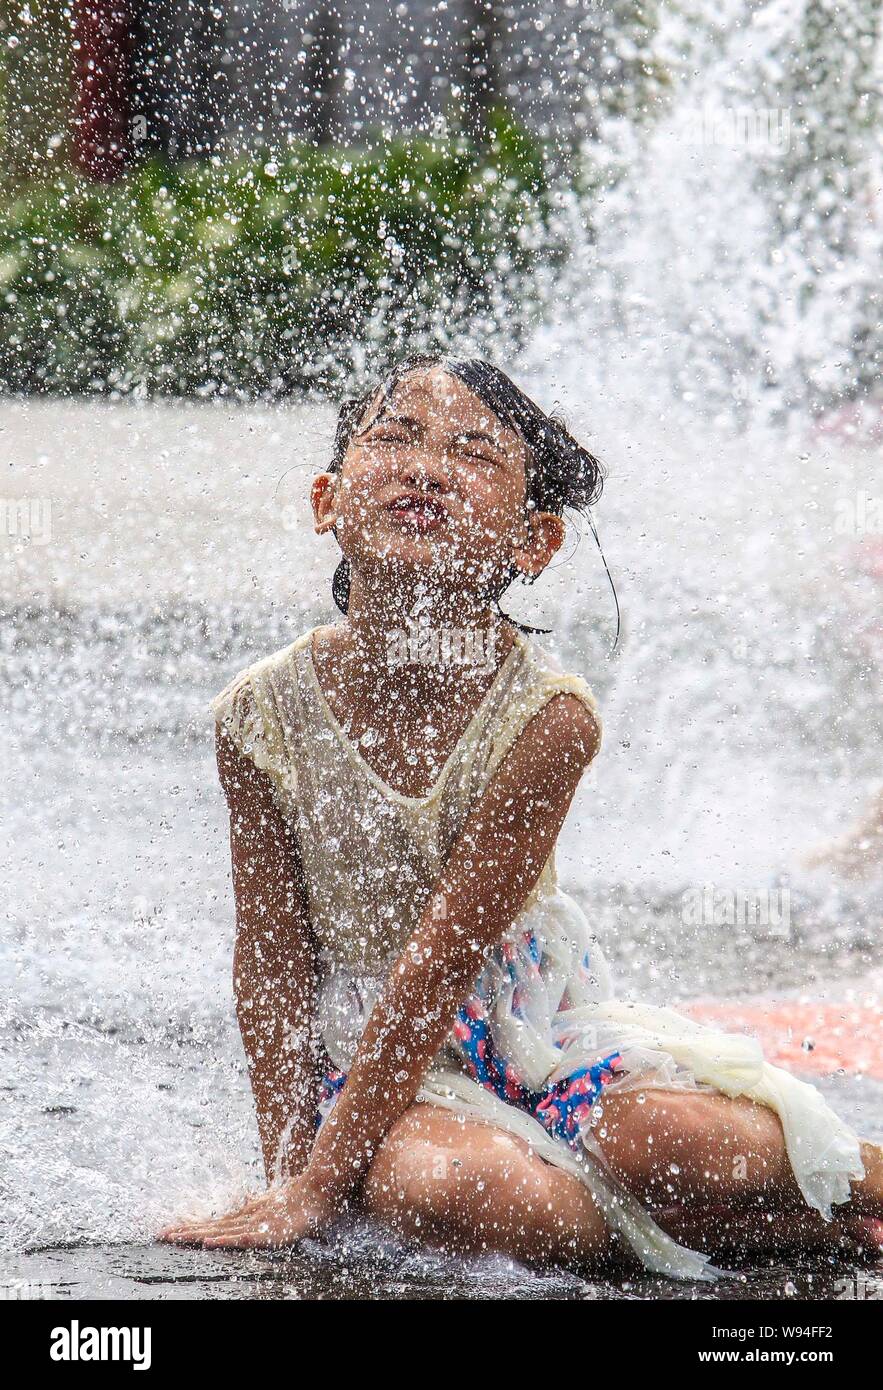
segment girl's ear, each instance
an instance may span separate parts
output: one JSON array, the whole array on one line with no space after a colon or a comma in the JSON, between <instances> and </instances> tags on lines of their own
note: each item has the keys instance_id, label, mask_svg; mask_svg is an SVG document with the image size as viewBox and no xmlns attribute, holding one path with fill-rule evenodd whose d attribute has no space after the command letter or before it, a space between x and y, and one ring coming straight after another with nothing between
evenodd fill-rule
<instances>
[{"instance_id":1,"label":"girl's ear","mask_svg":"<svg viewBox=\"0 0 883 1390\"><path fill-rule=\"evenodd\" d=\"M318 475L313 481L310 494L315 522L315 533L322 534L333 529L339 520L337 509L336 479L333 474L325 472Z\"/></svg>"},{"instance_id":2,"label":"girl's ear","mask_svg":"<svg viewBox=\"0 0 883 1390\"><path fill-rule=\"evenodd\" d=\"M536 578L545 568L564 541L566 533L566 525L563 518L554 513L544 512L531 512L526 519L527 540L513 551L512 562L524 575Z\"/></svg>"}]
</instances>

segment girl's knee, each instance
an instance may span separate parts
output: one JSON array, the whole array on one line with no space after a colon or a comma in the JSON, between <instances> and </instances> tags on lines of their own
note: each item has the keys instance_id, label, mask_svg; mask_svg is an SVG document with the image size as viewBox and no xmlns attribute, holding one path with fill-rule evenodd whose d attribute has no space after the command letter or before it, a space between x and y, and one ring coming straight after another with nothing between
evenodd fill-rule
<instances>
[{"instance_id":1,"label":"girl's knee","mask_svg":"<svg viewBox=\"0 0 883 1390\"><path fill-rule=\"evenodd\" d=\"M381 1147L371 1166L363 1187L363 1199L367 1209L378 1216L397 1217L407 1214L427 1219L443 1204L446 1190L453 1180L459 1186L465 1174L465 1164L459 1149L443 1135L435 1137L432 1124L422 1126L409 1121L392 1131Z\"/></svg>"},{"instance_id":2,"label":"girl's knee","mask_svg":"<svg viewBox=\"0 0 883 1390\"><path fill-rule=\"evenodd\" d=\"M367 1212L390 1223L401 1235L438 1241L446 1237L460 1234L463 1227L474 1220L472 1209L475 1194L485 1186L470 1161L445 1148L436 1149L416 1145L402 1147L385 1162L381 1154L370 1170L363 1189L363 1200Z\"/></svg>"},{"instance_id":3,"label":"girl's knee","mask_svg":"<svg viewBox=\"0 0 883 1390\"><path fill-rule=\"evenodd\" d=\"M434 1143L431 1134L390 1140L382 1147L370 1170L363 1189L363 1201L369 1213L392 1222L401 1232L431 1238L454 1236L459 1244L482 1248L489 1231L515 1225L524 1226L535 1214L547 1213L554 1199L548 1166L524 1152L512 1137L489 1129L469 1131L458 1144L445 1134Z\"/></svg>"},{"instance_id":4,"label":"girl's knee","mask_svg":"<svg viewBox=\"0 0 883 1390\"><path fill-rule=\"evenodd\" d=\"M538 1264L603 1260L610 1254L610 1234L605 1218L582 1182L530 1154L509 1136L490 1130L479 1136L472 1134L462 1146L409 1143L377 1157L365 1186L365 1208L406 1238L423 1240L466 1255L501 1250L515 1258Z\"/></svg>"}]
</instances>

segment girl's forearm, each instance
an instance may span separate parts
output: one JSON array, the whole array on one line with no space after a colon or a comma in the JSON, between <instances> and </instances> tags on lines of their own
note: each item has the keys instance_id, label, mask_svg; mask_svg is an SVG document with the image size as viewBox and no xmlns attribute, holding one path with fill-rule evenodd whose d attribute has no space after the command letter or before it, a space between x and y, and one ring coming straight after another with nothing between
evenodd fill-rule
<instances>
[{"instance_id":1,"label":"girl's forearm","mask_svg":"<svg viewBox=\"0 0 883 1390\"><path fill-rule=\"evenodd\" d=\"M315 1135L315 1116L319 1084L319 1068L314 1030L314 1001L309 986L295 994L291 989L291 981L281 972L257 970L252 951L240 943L235 956L235 984L238 1020L249 1071L267 1179L299 1173L306 1167Z\"/></svg>"},{"instance_id":2,"label":"girl's forearm","mask_svg":"<svg viewBox=\"0 0 883 1390\"><path fill-rule=\"evenodd\" d=\"M246 1053L267 1180L295 1175L307 1166L315 1136L315 1116L318 1099L319 1080L314 1047L295 1038L289 1041L286 1035L255 1035L249 1024L240 1024Z\"/></svg>"},{"instance_id":3,"label":"girl's forearm","mask_svg":"<svg viewBox=\"0 0 883 1390\"><path fill-rule=\"evenodd\" d=\"M241 752L219 723L216 742L218 769L230 812L230 838L237 925L233 970L237 1014L252 1086L267 1177L272 1180L281 1143L282 1173L296 1173L305 1167L313 1139L319 1079L319 1050L314 1041L316 962L299 847L292 828L279 811L270 779Z\"/></svg>"},{"instance_id":4,"label":"girl's forearm","mask_svg":"<svg viewBox=\"0 0 883 1390\"><path fill-rule=\"evenodd\" d=\"M427 1069L450 1031L457 1010L480 969L482 958L469 949L461 963L455 964L450 952L420 952L418 932L401 959L380 1002L375 1006L361 1039L358 1055L350 1070L341 1096L317 1137L305 1175L325 1193L343 1202L358 1187L387 1131L414 1102Z\"/></svg>"},{"instance_id":5,"label":"girl's forearm","mask_svg":"<svg viewBox=\"0 0 883 1390\"><path fill-rule=\"evenodd\" d=\"M416 930L393 969L385 989L369 1019L340 1098L318 1136L305 1175L325 1192L342 1201L359 1186L387 1132L414 1102L428 1067L450 1032L457 1010L468 996L482 968L487 953L513 921L538 876L550 848L547 835L540 834L518 854L510 838L511 800L505 800L500 816L485 826L483 837L465 831L436 885ZM439 920L433 909L441 899L448 915Z\"/></svg>"}]
</instances>

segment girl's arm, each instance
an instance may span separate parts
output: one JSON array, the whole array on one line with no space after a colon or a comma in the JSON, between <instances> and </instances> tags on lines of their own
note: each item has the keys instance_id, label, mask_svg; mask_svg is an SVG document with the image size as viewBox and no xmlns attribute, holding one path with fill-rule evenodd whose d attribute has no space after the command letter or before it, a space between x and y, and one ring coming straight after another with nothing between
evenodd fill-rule
<instances>
[{"instance_id":1,"label":"girl's arm","mask_svg":"<svg viewBox=\"0 0 883 1390\"><path fill-rule=\"evenodd\" d=\"M237 928L233 967L237 1016L248 1063L267 1179L298 1173L305 1169L314 1138L319 1075L314 1034L315 998L315 962L296 841L276 805L268 777L243 755L218 723L216 738L217 766L230 814L230 835ZM276 1173L277 1150L287 1122L292 1127L283 1151L281 1173Z\"/></svg>"},{"instance_id":2,"label":"girl's arm","mask_svg":"<svg viewBox=\"0 0 883 1390\"><path fill-rule=\"evenodd\" d=\"M474 985L485 955L511 925L536 882L552 850L583 771L598 749L598 725L583 703L571 694L554 695L521 733L465 825L445 865L417 929L392 972L386 990L371 1015L341 1097L320 1132L308 1166L294 1190L321 1194L334 1206L345 1202L364 1176L386 1133L414 1102L426 1070L451 1029L456 1014ZM443 894L444 916L433 914L433 901Z\"/></svg>"}]
</instances>

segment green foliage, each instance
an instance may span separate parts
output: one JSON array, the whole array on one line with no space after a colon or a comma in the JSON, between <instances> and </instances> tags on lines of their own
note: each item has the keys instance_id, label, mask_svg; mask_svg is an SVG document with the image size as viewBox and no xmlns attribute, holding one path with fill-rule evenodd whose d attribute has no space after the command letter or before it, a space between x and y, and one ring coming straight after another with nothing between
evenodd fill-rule
<instances>
[{"instance_id":1,"label":"green foliage","mask_svg":"<svg viewBox=\"0 0 883 1390\"><path fill-rule=\"evenodd\" d=\"M271 397L308 384L322 389L350 381L414 346L448 346L466 332L474 348L503 327L516 343L537 310L531 272L540 260L558 259L565 251L547 231L550 201L541 148L500 108L492 113L490 139L481 150L464 138L406 138L361 150L293 144L281 155L266 154L169 166L150 161L113 186L96 185L65 175L49 183L27 184L0 212L0 389L31 392L104 391Z\"/></svg>"}]
</instances>

